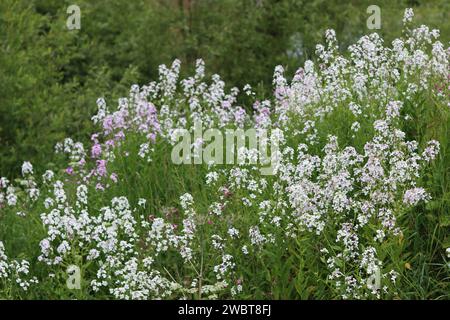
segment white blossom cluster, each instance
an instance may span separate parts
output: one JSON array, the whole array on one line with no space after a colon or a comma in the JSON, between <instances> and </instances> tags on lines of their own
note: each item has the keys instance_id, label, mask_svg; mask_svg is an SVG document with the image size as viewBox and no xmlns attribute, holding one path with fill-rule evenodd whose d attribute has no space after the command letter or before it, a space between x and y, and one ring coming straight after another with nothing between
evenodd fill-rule
<instances>
[{"instance_id":1,"label":"white blossom cluster","mask_svg":"<svg viewBox=\"0 0 450 320\"><path fill-rule=\"evenodd\" d=\"M37 277L30 277L30 265L29 261L25 260L9 260L5 252L4 242L0 241L0 282L3 281L10 284L13 282L15 282L21 290L26 291L33 285L38 283Z\"/></svg>"}]
</instances>

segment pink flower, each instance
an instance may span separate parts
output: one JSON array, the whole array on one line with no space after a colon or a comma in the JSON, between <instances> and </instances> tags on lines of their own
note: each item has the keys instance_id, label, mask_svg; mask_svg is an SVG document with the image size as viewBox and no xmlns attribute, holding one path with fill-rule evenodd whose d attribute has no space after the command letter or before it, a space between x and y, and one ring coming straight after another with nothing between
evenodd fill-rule
<instances>
[{"instance_id":1,"label":"pink flower","mask_svg":"<svg viewBox=\"0 0 450 320\"><path fill-rule=\"evenodd\" d=\"M116 173L112 173L110 176L110 179L115 183L117 183L118 179L117 175Z\"/></svg>"},{"instance_id":2,"label":"pink flower","mask_svg":"<svg viewBox=\"0 0 450 320\"><path fill-rule=\"evenodd\" d=\"M106 165L106 160L98 160L97 163L97 174L101 176L106 176L107 172Z\"/></svg>"},{"instance_id":3,"label":"pink flower","mask_svg":"<svg viewBox=\"0 0 450 320\"><path fill-rule=\"evenodd\" d=\"M231 197L233 194L228 188L224 187L223 189L223 193L225 197Z\"/></svg>"},{"instance_id":4,"label":"pink flower","mask_svg":"<svg viewBox=\"0 0 450 320\"><path fill-rule=\"evenodd\" d=\"M114 147L115 141L112 139L108 140L104 143L109 147Z\"/></svg>"},{"instance_id":5,"label":"pink flower","mask_svg":"<svg viewBox=\"0 0 450 320\"><path fill-rule=\"evenodd\" d=\"M149 139L153 142L155 142L156 138L156 134L154 133L150 133L148 136Z\"/></svg>"},{"instance_id":6,"label":"pink flower","mask_svg":"<svg viewBox=\"0 0 450 320\"><path fill-rule=\"evenodd\" d=\"M98 158L100 156L102 149L101 150L101 145L97 143L95 144L94 144L91 150L91 154L92 158Z\"/></svg>"},{"instance_id":7,"label":"pink flower","mask_svg":"<svg viewBox=\"0 0 450 320\"><path fill-rule=\"evenodd\" d=\"M74 172L73 168L69 166L69 167L65 169L67 170L65 170L67 174L72 175Z\"/></svg>"},{"instance_id":8,"label":"pink flower","mask_svg":"<svg viewBox=\"0 0 450 320\"><path fill-rule=\"evenodd\" d=\"M113 128L114 128L113 117L111 116L107 116L103 121L103 128L107 134L111 132L112 132Z\"/></svg>"},{"instance_id":9,"label":"pink flower","mask_svg":"<svg viewBox=\"0 0 450 320\"><path fill-rule=\"evenodd\" d=\"M118 140L123 140L125 137L125 135L123 131L119 131L119 132L115 134L115 139Z\"/></svg>"}]
</instances>

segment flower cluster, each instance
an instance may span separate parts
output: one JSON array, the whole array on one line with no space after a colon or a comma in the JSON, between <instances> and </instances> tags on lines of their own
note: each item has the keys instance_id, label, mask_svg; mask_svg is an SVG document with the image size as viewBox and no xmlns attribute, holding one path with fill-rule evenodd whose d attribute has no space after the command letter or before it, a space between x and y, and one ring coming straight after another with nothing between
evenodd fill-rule
<instances>
[{"instance_id":1,"label":"flower cluster","mask_svg":"<svg viewBox=\"0 0 450 320\"><path fill-rule=\"evenodd\" d=\"M180 60L175 60L171 66L160 65L158 80L141 87L133 85L127 97L119 99L117 108L108 107L104 99L98 99L98 113L91 118L99 130L91 135L91 144L87 146L68 138L56 146L56 152L67 155L68 164L59 172L45 171L39 185L30 162L22 165L22 178L16 186L5 178L0 178L0 209L14 208L16 215L34 218L45 234L36 244L40 249L38 263L53 273L68 265L80 265L83 270L83 282L93 294L121 299L251 297L256 285L246 285L256 278L261 279L260 287L265 289L272 286L302 287L299 275L313 273L327 286L332 298L378 298L394 296L401 272L392 261L401 254L401 242L407 227L400 221L415 206L432 200L422 180L430 165L439 155L441 145L437 140L414 139L405 123L421 114L414 104L415 98L425 93L440 103L448 104L449 51L437 39L440 33L425 26L411 30L412 9L405 12L406 34L386 47L377 33L364 36L348 49L348 54L339 53L335 31L326 30L326 44L316 46L318 62L306 61L290 82L284 77L284 67L276 66L273 79L274 93L273 99L257 100L249 84L242 89L253 104L247 109L238 104L238 88L228 90L218 74L206 80L204 62L198 59L193 77L180 79ZM207 128L256 128L258 134L269 129L280 143L274 175L263 176L254 160L258 155L258 150L244 147L237 150L238 158L246 159L235 166L207 164L191 170L183 177L176 168L173 174L181 179L175 183L159 175L160 181L150 181L146 175L158 176L157 167L165 168L176 165L166 162L166 152L175 144L174 137L178 129L194 130L194 123L200 122ZM25 291L37 279L26 280L30 270L28 261L8 260L0 240L0 280L14 279ZM276 262L293 267L274 276L271 269ZM201 152L205 141L197 138L191 146L197 152ZM195 189L196 183L186 182L196 174L201 175L200 190ZM335 128L330 120L336 117L346 128ZM187 189L170 199L179 184ZM288 283L276 283L283 272Z\"/></svg>"},{"instance_id":2,"label":"flower cluster","mask_svg":"<svg viewBox=\"0 0 450 320\"><path fill-rule=\"evenodd\" d=\"M11 288L13 284L17 285L22 291L27 291L31 285L39 283L36 277L30 277L30 270L29 272L30 265L29 261L25 260L9 260L5 252L4 242L0 241L0 284L3 280L6 284L7 282Z\"/></svg>"}]
</instances>

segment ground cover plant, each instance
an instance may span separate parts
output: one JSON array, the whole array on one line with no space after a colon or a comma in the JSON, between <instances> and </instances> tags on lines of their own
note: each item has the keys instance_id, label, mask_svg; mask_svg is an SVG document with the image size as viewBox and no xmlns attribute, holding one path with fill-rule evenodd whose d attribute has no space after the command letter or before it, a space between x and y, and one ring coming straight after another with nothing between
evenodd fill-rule
<instances>
[{"instance_id":1,"label":"ground cover plant","mask_svg":"<svg viewBox=\"0 0 450 320\"><path fill-rule=\"evenodd\" d=\"M102 98L97 100L98 110L92 117L93 131L90 144L83 144L68 137L55 146L56 157L66 166L37 175L28 160L21 165L21 177L13 181L0 179L0 297L31 299L206 299L225 298L250 299L449 299L449 214L450 210L449 71L449 48L439 41L439 30L413 24L414 11L406 9L403 19L403 34L388 44L376 33L363 36L346 50L339 50L335 32L327 29L324 44L317 46L314 60L307 60L289 80L281 66L275 67L272 97L261 96L250 86L228 89L218 74L206 78L204 61L197 59L194 75L180 79L180 60L159 67L159 79L143 86L133 85L127 97L119 99L117 106ZM273 174L263 174L253 159L261 156L261 148L237 148L234 153L243 161L232 164L196 163L196 157L203 154L208 145L207 137L194 138L189 145L189 164L174 164L173 151L179 141L177 133L184 129L192 133L199 122L207 129L253 129L270 146ZM75 270L80 276L80 288L72 288L68 281Z\"/></svg>"}]
</instances>

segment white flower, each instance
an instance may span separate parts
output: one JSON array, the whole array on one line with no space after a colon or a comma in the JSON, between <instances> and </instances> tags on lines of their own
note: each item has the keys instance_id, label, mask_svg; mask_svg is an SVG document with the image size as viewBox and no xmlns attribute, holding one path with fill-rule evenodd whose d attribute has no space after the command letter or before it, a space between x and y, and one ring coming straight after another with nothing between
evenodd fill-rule
<instances>
[{"instance_id":1,"label":"white flower","mask_svg":"<svg viewBox=\"0 0 450 320\"><path fill-rule=\"evenodd\" d=\"M147 200L143 198L140 198L138 201L138 205L144 208L145 208L145 207Z\"/></svg>"},{"instance_id":2,"label":"white flower","mask_svg":"<svg viewBox=\"0 0 450 320\"><path fill-rule=\"evenodd\" d=\"M412 21L413 17L414 17L414 13L412 8L407 8L404 13L403 22L405 24Z\"/></svg>"},{"instance_id":3,"label":"white flower","mask_svg":"<svg viewBox=\"0 0 450 320\"><path fill-rule=\"evenodd\" d=\"M406 191L403 198L403 202L406 204L414 206L415 205L419 202L422 201L427 201L431 198L423 188L413 188Z\"/></svg>"},{"instance_id":4,"label":"white flower","mask_svg":"<svg viewBox=\"0 0 450 320\"><path fill-rule=\"evenodd\" d=\"M206 184L209 185L212 183L217 181L219 177L218 173L216 172L209 172L208 174L207 172L206 179Z\"/></svg>"},{"instance_id":5,"label":"white flower","mask_svg":"<svg viewBox=\"0 0 450 320\"><path fill-rule=\"evenodd\" d=\"M24 176L28 174L33 174L33 167L30 162L26 161L22 164L22 176Z\"/></svg>"},{"instance_id":6,"label":"white flower","mask_svg":"<svg viewBox=\"0 0 450 320\"><path fill-rule=\"evenodd\" d=\"M237 238L239 235L239 231L235 228L229 228L228 230L228 234L229 234L231 238Z\"/></svg>"},{"instance_id":7,"label":"white flower","mask_svg":"<svg viewBox=\"0 0 450 320\"><path fill-rule=\"evenodd\" d=\"M46 170L42 177L44 182L49 183L47 182L51 182L51 180L52 180L54 176L54 172L50 170Z\"/></svg>"}]
</instances>

